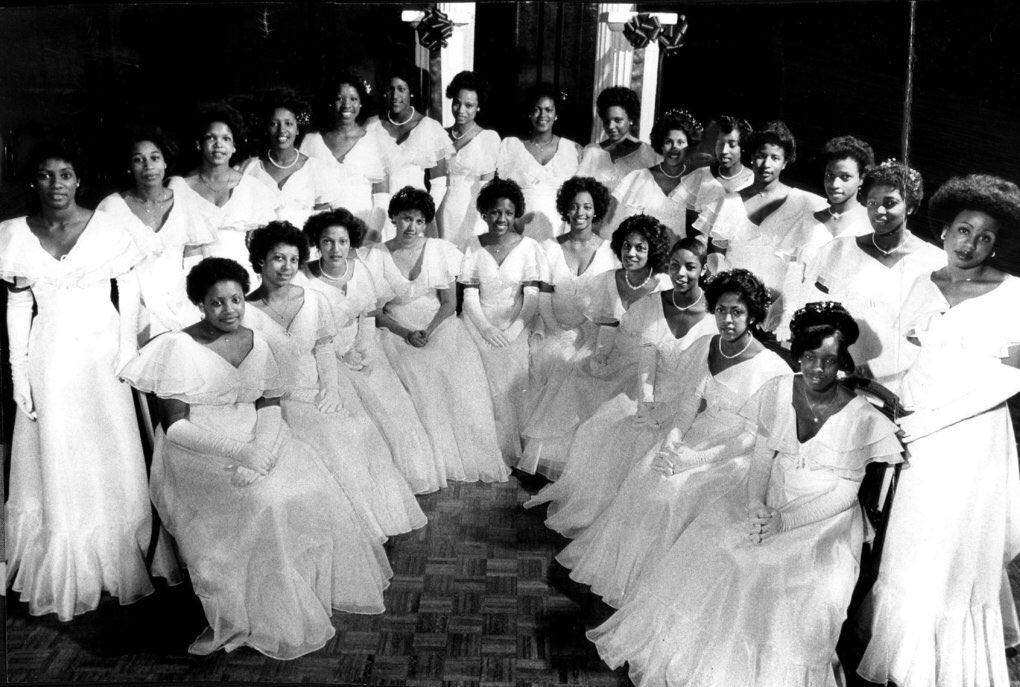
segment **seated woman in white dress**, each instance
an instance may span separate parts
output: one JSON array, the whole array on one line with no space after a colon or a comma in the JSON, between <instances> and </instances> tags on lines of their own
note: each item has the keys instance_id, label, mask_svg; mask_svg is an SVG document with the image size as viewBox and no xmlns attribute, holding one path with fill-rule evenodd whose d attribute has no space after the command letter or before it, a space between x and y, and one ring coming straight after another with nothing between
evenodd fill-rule
<instances>
[{"instance_id":1,"label":"seated woman in white dress","mask_svg":"<svg viewBox=\"0 0 1020 687\"><path fill-rule=\"evenodd\" d=\"M719 128L715 144L715 159L710 165L694 169L680 181L680 189L676 193L678 200L682 199L687 205L687 225L689 232L702 212L719 201L726 194L736 192L750 185L754 180L754 174L746 163L749 159L748 143L754 129L747 120L723 114L714 124Z\"/></svg>"},{"instance_id":2,"label":"seated woman in white dress","mask_svg":"<svg viewBox=\"0 0 1020 687\"><path fill-rule=\"evenodd\" d=\"M172 177L168 185L177 198L192 204L216 231L217 240L206 248L205 254L232 259L247 267L247 236L250 231L276 218L277 202L273 189L252 176L244 175L232 167L230 163L244 134L244 126L241 114L231 106L221 103L201 107L196 113L193 131L201 157L200 165L183 177ZM257 275L251 271L249 276L253 283L257 283Z\"/></svg>"},{"instance_id":3,"label":"seated woman in white dress","mask_svg":"<svg viewBox=\"0 0 1020 687\"><path fill-rule=\"evenodd\" d=\"M580 145L555 134L553 130L560 105L559 93L551 84L540 83L528 89L525 102L529 109L530 132L527 138L507 137L501 142L497 164L497 171L500 177L514 180L521 188L527 210L518 222L517 230L526 236L540 242L560 235L569 230L557 208L557 191L566 180L574 176L577 170L581 152Z\"/></svg>"},{"instance_id":4,"label":"seated woman in white dress","mask_svg":"<svg viewBox=\"0 0 1020 687\"><path fill-rule=\"evenodd\" d=\"M364 81L352 74L344 73L333 80L334 87L327 89L320 95L313 122L317 129L305 135L299 147L300 152L324 163L330 174L329 191L325 200L334 208L344 207L370 227L370 240L377 240L384 225L389 193L387 178L388 166L396 158L395 145L388 137L369 132L363 124L368 114L362 109L370 102Z\"/></svg>"},{"instance_id":5,"label":"seated woman in white dress","mask_svg":"<svg viewBox=\"0 0 1020 687\"><path fill-rule=\"evenodd\" d=\"M369 118L364 128L370 132L381 131L393 140L400 154L394 167L388 170L388 188L394 192L407 186L429 190L438 208L447 191L447 160L455 151L451 140L441 123L415 108L414 103L418 96L412 84L419 84L419 69L412 64L402 64L387 69L380 87L386 109L385 114ZM393 239L393 225L388 221L383 240ZM418 103L427 110L427 103Z\"/></svg>"},{"instance_id":6,"label":"seated woman in white dress","mask_svg":"<svg viewBox=\"0 0 1020 687\"><path fill-rule=\"evenodd\" d=\"M626 220L614 233L610 244L623 266L616 270L603 272L593 278L585 316L596 326L595 342L567 365L555 367L524 428L525 454L522 464L554 479L563 473L575 433L579 425L592 416L607 401L623 404L631 403L638 393L637 370L644 333L653 327L664 335L669 329L657 326L662 323L662 310L654 292L672 289L672 284L665 272L669 254L665 227L652 216L636 215Z\"/></svg>"},{"instance_id":7,"label":"seated woman in white dress","mask_svg":"<svg viewBox=\"0 0 1020 687\"><path fill-rule=\"evenodd\" d=\"M320 292L329 303L337 329L332 341L341 376L354 387L360 400L390 447L395 464L414 493L431 493L446 485L441 462L436 459L427 433L409 396L382 350L376 328L377 290L368 268L352 251L360 247L367 230L363 222L343 208L315 215L304 225L304 233L310 244L318 250L320 258L305 264L302 270L310 289Z\"/></svg>"},{"instance_id":8,"label":"seated woman in white dress","mask_svg":"<svg viewBox=\"0 0 1020 687\"><path fill-rule=\"evenodd\" d=\"M897 394L902 375L916 357L917 348L906 341L899 323L905 300L915 280L946 265L946 253L913 234L908 227L908 218L920 206L923 195L923 181L920 172L890 160L865 173L861 188L873 231L864 235L837 238L822 246L806 266L799 299L804 302L825 298L837 299L858 314L862 334L851 350L861 375L876 380Z\"/></svg>"},{"instance_id":9,"label":"seated woman in white dress","mask_svg":"<svg viewBox=\"0 0 1020 687\"><path fill-rule=\"evenodd\" d=\"M594 520L556 557L559 562L572 570L571 578L588 585L609 604L618 608L627 591L648 568L662 558L688 524L714 500L746 476L755 437L738 412L762 385L774 377L789 374L789 365L753 338L768 307L768 294L761 282L742 269L716 275L706 288L706 297L720 334L703 336L683 352L660 346L667 387L660 397L673 402L646 404L631 419L644 441L618 445L615 464L592 466L587 479L594 484L612 483L615 497ZM605 487L598 486L596 494L606 493ZM607 472L610 479L598 479ZM599 512L587 506L586 512Z\"/></svg>"},{"instance_id":10,"label":"seated woman in white dress","mask_svg":"<svg viewBox=\"0 0 1020 687\"><path fill-rule=\"evenodd\" d=\"M548 278L540 285L539 306L542 326L531 341L531 396L526 405L532 408L545 393L550 382L561 382L567 377L566 373L579 357L590 353L594 344L598 327L587 319L591 288L599 274L617 269L620 263L614 255L609 241L601 238L594 230L610 207L610 194L604 186L590 177L571 177L557 191L557 208L569 232L541 242L548 267ZM534 475L538 464L521 461L517 468Z\"/></svg>"},{"instance_id":11,"label":"seated woman in white dress","mask_svg":"<svg viewBox=\"0 0 1020 687\"><path fill-rule=\"evenodd\" d=\"M329 169L324 162L300 152L295 145L309 122L308 105L290 90L274 90L263 96L258 111L266 148L256 156L248 159L241 167L242 173L254 177L273 190L278 218L300 227L312 213L329 208Z\"/></svg>"},{"instance_id":12,"label":"seated woman in white dress","mask_svg":"<svg viewBox=\"0 0 1020 687\"><path fill-rule=\"evenodd\" d=\"M282 411L285 421L305 440L314 445L336 481L380 537L399 535L424 526L427 521L406 481L395 466L388 445L362 404L346 375L339 371L332 339L337 332L330 305L322 293L294 282L310 252L304 233L287 223L277 221L253 231L250 243L250 262L262 275L262 286L249 294L244 324L264 336L281 366Z\"/></svg>"},{"instance_id":13,"label":"seated woman in white dress","mask_svg":"<svg viewBox=\"0 0 1020 687\"><path fill-rule=\"evenodd\" d=\"M529 338L538 312L539 284L547 278L547 265L544 252L536 241L514 231L514 222L525 213L526 207L520 187L510 179L495 179L484 186L478 195L477 209L488 227L488 232L472 242L466 249L458 280L465 286L462 318L480 353L492 398L499 442L505 460L516 464L521 455L521 424L527 416L525 405L529 387Z\"/></svg>"},{"instance_id":14,"label":"seated woman in white dress","mask_svg":"<svg viewBox=\"0 0 1020 687\"><path fill-rule=\"evenodd\" d=\"M128 311L137 306L136 281L130 270L158 252L159 242L148 232L135 231L111 215L77 206L78 176L76 158L69 149L41 149L30 168L38 204L37 213L0 223L0 278L8 284L6 321L15 407L8 500L5 505L6 585L19 594L32 616L55 613L62 622L96 608L104 591L116 596L121 604L131 603L154 592L144 560L151 530L151 512L146 495L145 463L130 389L116 379L116 370L137 352L136 319ZM172 560L160 558L152 572L173 578ZM123 304L120 316L110 300L111 280L116 280Z\"/></svg>"},{"instance_id":15,"label":"seated woman in white dress","mask_svg":"<svg viewBox=\"0 0 1020 687\"><path fill-rule=\"evenodd\" d=\"M463 256L450 242L425 237L425 228L435 215L435 205L427 192L406 187L393 196L389 211L398 233L392 241L363 250L362 259L381 290L387 286L392 293L382 297L377 315L384 351L410 395L430 439L436 459L442 462L442 479L458 481L506 481L509 474L496 437L496 425L485 372L478 350L456 315L456 282Z\"/></svg>"},{"instance_id":16,"label":"seated woman in white dress","mask_svg":"<svg viewBox=\"0 0 1020 687\"><path fill-rule=\"evenodd\" d=\"M137 389L157 395L161 421L151 471L150 495L166 527L173 535L209 624L188 649L198 655L247 646L275 659L292 659L320 648L335 634L330 618L332 608L354 613L383 613L383 594L391 573L381 542L372 536L343 490L337 488L313 447L297 438L282 418L279 397L280 371L268 345L259 334L243 326L247 273L238 263L222 258L206 258L189 273L186 289L204 316L199 323L152 340L121 373Z\"/></svg>"},{"instance_id":17,"label":"seated woman in white dress","mask_svg":"<svg viewBox=\"0 0 1020 687\"><path fill-rule=\"evenodd\" d=\"M776 333L779 340L789 339L789 322L794 312L806 302L818 299L811 290L806 296L801 294L806 266L812 262L823 245L828 242L828 237L859 236L870 234L872 230L865 205L857 200L864 175L875 163L873 150L869 144L852 136L839 136L827 142L822 153L825 164L823 184L829 203L828 207L802 217L803 228L796 230L805 236L807 247L796 256L796 261L788 266L784 288L784 314Z\"/></svg>"},{"instance_id":18,"label":"seated woman in white dress","mask_svg":"<svg viewBox=\"0 0 1020 687\"><path fill-rule=\"evenodd\" d=\"M488 230L476 210L476 201L481 187L495 176L501 136L495 130L485 129L476 122L476 116L486 95L481 80L471 71L457 73L446 89L446 97L451 99L451 109L455 119L454 125L447 131L456 151L447 161L448 179L447 192L438 208L436 221L439 237L452 243L460 250L464 250L474 236L483 234Z\"/></svg>"},{"instance_id":19,"label":"seated woman in white dress","mask_svg":"<svg viewBox=\"0 0 1020 687\"><path fill-rule=\"evenodd\" d=\"M912 413L898 421L909 452L909 469L903 470L888 525L879 576L866 603L868 644L857 673L876 683L894 682L901 687L967 685L1007 686L1011 681L1003 648L1020 643L1013 597L1004 569L1020 552L1020 487L1015 437L1005 401L1020 390L1020 317L1015 306L1020 298L1020 280L1015 275L1020 264L1020 187L999 177L973 175L951 179L933 195L930 206L934 229L940 232L948 265L918 278L902 309L906 333L921 346L919 356L903 378L901 396Z\"/></svg>"},{"instance_id":20,"label":"seated woman in white dress","mask_svg":"<svg viewBox=\"0 0 1020 687\"><path fill-rule=\"evenodd\" d=\"M778 326L784 307L783 292L787 267L802 251L811 249L813 240L819 244L829 238L806 233L801 223L802 216L827 207L825 200L815 194L787 186L781 180L782 171L796 159L796 141L787 126L781 121L773 121L754 133L749 142L751 164L755 177L753 183L737 192L728 194L703 212L695 224L697 230L709 237L712 249L726 257L712 269L745 268L758 276L771 291L773 302L768 319L763 324L764 331L771 332Z\"/></svg>"},{"instance_id":21,"label":"seated woman in white dress","mask_svg":"<svg viewBox=\"0 0 1020 687\"><path fill-rule=\"evenodd\" d=\"M577 176L594 178L613 192L621 180L631 171L647 168L661 161L662 157L647 144L637 138L637 128L640 117L640 101L636 93L629 88L614 86L603 90L596 99L596 106L606 137L605 141L588 144L583 150Z\"/></svg>"},{"instance_id":22,"label":"seated woman in white dress","mask_svg":"<svg viewBox=\"0 0 1020 687\"><path fill-rule=\"evenodd\" d=\"M638 365L629 372L634 375L635 394L620 394L607 402L577 428L570 446L565 471L554 484L548 485L524 506L528 508L549 502L547 526L568 537L578 536L611 502L633 463L648 451L659 439L659 428L645 421L652 413L668 413L668 400L692 396L694 390L687 378L690 364L684 352L704 337L717 332L714 318L709 316L700 282L705 272L706 248L696 238L686 238L676 243L670 252L667 269L674 286L642 300L636 308L648 306L649 323L640 334Z\"/></svg>"},{"instance_id":23,"label":"seated woman in white dress","mask_svg":"<svg viewBox=\"0 0 1020 687\"><path fill-rule=\"evenodd\" d=\"M846 348L858 331L852 317L837 303L820 303L807 307L794 319L792 352L802 372L768 380L742 412L754 425L756 437L748 475L701 511L674 543L628 591L619 612L588 634L605 662L615 668L627 661L631 678L638 686L681 685L717 687L740 685L830 687L834 684L835 647L856 579L865 526L856 495L868 463L901 461L902 448L896 437L896 425L837 381L837 371L854 367Z\"/></svg>"},{"instance_id":24,"label":"seated woman in white dress","mask_svg":"<svg viewBox=\"0 0 1020 687\"><path fill-rule=\"evenodd\" d=\"M687 154L689 147L699 143L703 134L703 126L689 113L682 110L671 110L659 116L653 127L650 136L652 147L664 159L651 167L632 171L625 176L613 191L614 207L611 216L605 223L605 231L613 231L625 219L636 214L647 214L653 216L665 225L669 231L670 244L686 236L686 222L687 208L681 184L681 180L687 172Z\"/></svg>"},{"instance_id":25,"label":"seated woman in white dress","mask_svg":"<svg viewBox=\"0 0 1020 687\"><path fill-rule=\"evenodd\" d=\"M159 129L142 129L130 133L130 169L134 184L130 189L109 195L98 205L97 210L109 213L138 231L154 234L162 246L160 253L135 268L134 274L138 278L141 303L138 324L139 343L144 343L160 333L178 330L200 319L199 310L188 300L185 290L186 262L197 262L217 237L215 231L206 218L196 207L190 194L177 194L165 185L167 169L173 164L176 147Z\"/></svg>"}]
</instances>

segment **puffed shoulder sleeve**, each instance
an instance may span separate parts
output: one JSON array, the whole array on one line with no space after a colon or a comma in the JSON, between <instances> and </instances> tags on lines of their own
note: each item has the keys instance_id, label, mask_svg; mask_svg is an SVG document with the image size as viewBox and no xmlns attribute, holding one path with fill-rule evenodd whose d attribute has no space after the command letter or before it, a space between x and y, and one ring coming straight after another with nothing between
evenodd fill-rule
<instances>
[{"instance_id":1,"label":"puffed shoulder sleeve","mask_svg":"<svg viewBox=\"0 0 1020 687\"><path fill-rule=\"evenodd\" d=\"M314 304L316 319L316 326L315 339L320 340L326 338L331 338L336 335L337 330L336 326L329 302L324 294L317 290L310 289L305 290L306 297Z\"/></svg>"},{"instance_id":2,"label":"puffed shoulder sleeve","mask_svg":"<svg viewBox=\"0 0 1020 687\"><path fill-rule=\"evenodd\" d=\"M425 250L431 251L428 256L429 260L423 261L423 270L427 286L436 289L446 288L460 276L462 263L465 255L452 243L442 239L428 239Z\"/></svg>"},{"instance_id":3,"label":"puffed shoulder sleeve","mask_svg":"<svg viewBox=\"0 0 1020 687\"><path fill-rule=\"evenodd\" d=\"M784 375L770 379L760 386L742 406L738 413L744 419L748 426L760 436L768 440L770 447L774 450L781 450L779 447L785 439L782 432L776 432L782 423L777 423L777 412L781 410L783 400L779 398L784 390L782 384L792 385L792 375Z\"/></svg>"},{"instance_id":4,"label":"puffed shoulder sleeve","mask_svg":"<svg viewBox=\"0 0 1020 687\"><path fill-rule=\"evenodd\" d=\"M695 224L695 228L709 235L714 241L729 241L738 236L741 230L748 221L741 197L735 193L724 195L716 204L707 207Z\"/></svg>"},{"instance_id":5,"label":"puffed shoulder sleeve","mask_svg":"<svg viewBox=\"0 0 1020 687\"><path fill-rule=\"evenodd\" d=\"M547 282L549 278L549 268L545 253L538 242L533 239L523 236L522 241L526 250L522 263L519 277L521 283L536 282Z\"/></svg>"},{"instance_id":6,"label":"puffed shoulder sleeve","mask_svg":"<svg viewBox=\"0 0 1020 687\"><path fill-rule=\"evenodd\" d=\"M478 134L479 142L483 147L483 153L479 162L478 174L482 175L495 172L500 149L501 140L499 135L496 131L487 129Z\"/></svg>"}]
</instances>

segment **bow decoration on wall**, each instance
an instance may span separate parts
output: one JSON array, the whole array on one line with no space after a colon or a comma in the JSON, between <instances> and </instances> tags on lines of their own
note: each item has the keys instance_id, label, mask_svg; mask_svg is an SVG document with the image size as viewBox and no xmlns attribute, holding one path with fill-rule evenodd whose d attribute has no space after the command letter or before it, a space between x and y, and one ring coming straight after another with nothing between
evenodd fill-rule
<instances>
[{"instance_id":1,"label":"bow decoration on wall","mask_svg":"<svg viewBox=\"0 0 1020 687\"><path fill-rule=\"evenodd\" d=\"M447 14L433 7L425 10L424 15L415 28L421 46L431 51L447 47L449 38L453 35L454 24Z\"/></svg>"},{"instance_id":2,"label":"bow decoration on wall","mask_svg":"<svg viewBox=\"0 0 1020 687\"><path fill-rule=\"evenodd\" d=\"M685 43L685 38L688 27L688 22L685 15L680 15L677 24L662 31L658 36L658 41L661 49L664 56L675 54Z\"/></svg>"},{"instance_id":3,"label":"bow decoration on wall","mask_svg":"<svg viewBox=\"0 0 1020 687\"><path fill-rule=\"evenodd\" d=\"M657 17L648 13L640 13L631 18L623 27L623 34L634 49L642 49L659 38L663 30L661 23Z\"/></svg>"}]
</instances>

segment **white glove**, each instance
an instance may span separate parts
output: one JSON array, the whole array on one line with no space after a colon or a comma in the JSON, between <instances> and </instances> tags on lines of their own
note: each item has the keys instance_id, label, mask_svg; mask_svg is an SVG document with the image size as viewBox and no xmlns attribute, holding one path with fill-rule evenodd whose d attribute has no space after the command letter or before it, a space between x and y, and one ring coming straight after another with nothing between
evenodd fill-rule
<instances>
[{"instance_id":1,"label":"white glove","mask_svg":"<svg viewBox=\"0 0 1020 687\"><path fill-rule=\"evenodd\" d=\"M8 290L7 321L8 326L13 389L13 398L20 411L33 421L37 418L33 400L29 377L29 341L32 322L32 312L34 297L30 289Z\"/></svg>"}]
</instances>

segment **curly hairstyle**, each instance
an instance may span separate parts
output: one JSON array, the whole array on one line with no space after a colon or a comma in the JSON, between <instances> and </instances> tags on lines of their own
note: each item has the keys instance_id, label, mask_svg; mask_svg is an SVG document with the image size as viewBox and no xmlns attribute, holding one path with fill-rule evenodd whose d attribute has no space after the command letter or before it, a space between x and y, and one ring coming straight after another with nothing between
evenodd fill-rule
<instances>
[{"instance_id":1,"label":"curly hairstyle","mask_svg":"<svg viewBox=\"0 0 1020 687\"><path fill-rule=\"evenodd\" d=\"M1020 188L1014 183L997 176L981 174L953 177L943 184L931 197L929 208L933 226L937 235L946 226L952 223L963 210L974 210L983 212L994 218L1000 225L1000 234L1005 231L1012 233L1020 229Z\"/></svg>"},{"instance_id":2,"label":"curly hairstyle","mask_svg":"<svg viewBox=\"0 0 1020 687\"><path fill-rule=\"evenodd\" d=\"M344 85L349 85L357 91L361 104L361 108L356 119L358 123L363 122L368 116L371 106L368 89L364 81L356 75L350 72L342 72L334 78L319 93L312 117L312 122L319 132L328 131L334 128L337 124L338 115L335 106L340 87Z\"/></svg>"},{"instance_id":3,"label":"curly hairstyle","mask_svg":"<svg viewBox=\"0 0 1020 687\"><path fill-rule=\"evenodd\" d=\"M768 290L761 280L748 270L740 268L730 270L718 273L708 281L704 291L710 313L714 311L719 300L725 293L736 293L747 308L750 321L749 327L756 338L763 336L761 325L764 321L771 303L771 298Z\"/></svg>"},{"instance_id":4,"label":"curly hairstyle","mask_svg":"<svg viewBox=\"0 0 1020 687\"><path fill-rule=\"evenodd\" d=\"M611 194L607 187L592 177L575 177L568 178L558 189L556 199L556 208L564 222L569 221L569 212L570 206L579 193L586 192L590 194L594 207L594 221L597 222L604 218L609 209L611 202Z\"/></svg>"},{"instance_id":5,"label":"curly hairstyle","mask_svg":"<svg viewBox=\"0 0 1020 687\"><path fill-rule=\"evenodd\" d=\"M135 145L141 142L150 142L159 150L164 159L168 170L167 174L169 177L169 170L172 166L178 152L178 147L168 135L160 128L156 126L145 126L131 129L125 139L125 153L130 156Z\"/></svg>"},{"instance_id":6,"label":"curly hairstyle","mask_svg":"<svg viewBox=\"0 0 1020 687\"><path fill-rule=\"evenodd\" d=\"M628 236L635 233L643 237L649 245L648 264L651 268L653 273L662 273L666 271L669 255L668 230L660 221L650 215L638 214L625 219L613 233L610 240L611 249L616 257L620 255L625 241Z\"/></svg>"},{"instance_id":7,"label":"curly hairstyle","mask_svg":"<svg viewBox=\"0 0 1020 687\"><path fill-rule=\"evenodd\" d=\"M276 246L281 244L296 247L299 252L299 265L303 265L308 260L309 254L309 244L304 234L291 223L277 220L269 223L252 231L248 240L249 260L255 272L260 272L268 254Z\"/></svg>"},{"instance_id":8,"label":"curly hairstyle","mask_svg":"<svg viewBox=\"0 0 1020 687\"><path fill-rule=\"evenodd\" d=\"M839 348L838 359L838 368L845 372L853 372L856 368L848 347L858 340L860 332L858 324L841 303L832 301L808 303L794 314L790 325L791 335L791 358L798 363L804 353L819 348L826 338L836 334Z\"/></svg>"},{"instance_id":9,"label":"curly hairstyle","mask_svg":"<svg viewBox=\"0 0 1020 687\"><path fill-rule=\"evenodd\" d=\"M69 164L80 179L82 158L76 144L67 141L55 140L47 140L37 146L32 152L25 167L26 178L34 181L39 168L48 160L61 160Z\"/></svg>"},{"instance_id":10,"label":"curly hairstyle","mask_svg":"<svg viewBox=\"0 0 1020 687\"><path fill-rule=\"evenodd\" d=\"M671 247L668 254L670 259L681 250L685 250L693 254L698 260L700 264L704 267L707 261L708 252L706 244L701 240L692 236L679 239Z\"/></svg>"},{"instance_id":11,"label":"curly hairstyle","mask_svg":"<svg viewBox=\"0 0 1020 687\"><path fill-rule=\"evenodd\" d=\"M873 167L865 173L861 185L860 192L862 196L866 197L872 187L879 186L885 186L899 190L909 210L913 211L919 207L924 196L924 188L922 175L918 171L892 159Z\"/></svg>"},{"instance_id":12,"label":"curly hairstyle","mask_svg":"<svg viewBox=\"0 0 1020 687\"><path fill-rule=\"evenodd\" d=\"M435 217L436 211L434 200L428 192L408 185L393 194L388 205L388 215L391 220L403 211L410 210L416 210L422 213L426 223L432 222Z\"/></svg>"},{"instance_id":13,"label":"curly hairstyle","mask_svg":"<svg viewBox=\"0 0 1020 687\"><path fill-rule=\"evenodd\" d=\"M659 116L653 126L650 137L651 145L656 152L661 153L663 148L664 141L670 130L677 130L683 131L690 146L694 146L702 140L704 129L701 123L691 114L685 110L672 109Z\"/></svg>"},{"instance_id":14,"label":"curly hairstyle","mask_svg":"<svg viewBox=\"0 0 1020 687\"><path fill-rule=\"evenodd\" d=\"M554 107L558 112L563 102L560 93L552 84L545 82L540 82L531 86L525 91L524 102L529 113L537 105L538 101L544 98L550 99L553 103Z\"/></svg>"},{"instance_id":15,"label":"curly hairstyle","mask_svg":"<svg viewBox=\"0 0 1020 687\"><path fill-rule=\"evenodd\" d=\"M284 88L276 88L263 93L260 97L258 103L258 116L260 124L264 126L270 121L277 109L285 109L293 114L300 130L304 130L310 123L310 110L309 105L294 89Z\"/></svg>"},{"instance_id":16,"label":"curly hairstyle","mask_svg":"<svg viewBox=\"0 0 1020 687\"><path fill-rule=\"evenodd\" d=\"M250 279L248 271L234 260L220 257L207 257L192 268L186 278L186 293L190 301L196 305L202 302L211 287L220 282L231 281L238 283L241 287L243 293L247 294L250 287Z\"/></svg>"},{"instance_id":17,"label":"curly hairstyle","mask_svg":"<svg viewBox=\"0 0 1020 687\"><path fill-rule=\"evenodd\" d=\"M640 101L636 92L629 88L620 86L614 86L605 89L600 92L596 100L596 106L599 117L605 119L608 108L616 106L623 108L632 122L632 128L636 128L640 115Z\"/></svg>"},{"instance_id":18,"label":"curly hairstyle","mask_svg":"<svg viewBox=\"0 0 1020 687\"><path fill-rule=\"evenodd\" d=\"M745 119L739 118L729 115L720 115L717 121L720 133L724 135L736 130L740 139L741 143L746 141L753 135L754 130L751 124Z\"/></svg>"},{"instance_id":19,"label":"curly hairstyle","mask_svg":"<svg viewBox=\"0 0 1020 687\"><path fill-rule=\"evenodd\" d=\"M220 122L224 124L229 128L234 139L234 145L236 149L241 150L246 134L243 117L237 109L224 102L202 104L197 108L193 116L191 130L196 141L201 142L203 138L213 123Z\"/></svg>"},{"instance_id":20,"label":"curly hairstyle","mask_svg":"<svg viewBox=\"0 0 1020 687\"><path fill-rule=\"evenodd\" d=\"M486 98L487 94L484 82L475 72L469 71L462 71L455 75L445 90L445 96L452 100L462 90L472 91L476 94L479 106L483 104Z\"/></svg>"},{"instance_id":21,"label":"curly hairstyle","mask_svg":"<svg viewBox=\"0 0 1020 687\"><path fill-rule=\"evenodd\" d=\"M351 248L357 248L361 246L368 231L367 224L343 207L311 215L305 223L303 228L303 232L309 244L317 247L322 234L330 227L341 226L347 230Z\"/></svg>"},{"instance_id":22,"label":"curly hairstyle","mask_svg":"<svg viewBox=\"0 0 1020 687\"><path fill-rule=\"evenodd\" d=\"M484 214L490 210L499 199L504 198L509 199L514 205L516 218L520 218L525 212L525 202L522 191L517 183L511 179L505 179L497 176L482 187L477 198L476 205L478 212Z\"/></svg>"},{"instance_id":23,"label":"curly hairstyle","mask_svg":"<svg viewBox=\"0 0 1020 687\"><path fill-rule=\"evenodd\" d=\"M822 156L825 163L847 159L852 159L857 163L858 173L862 177L875 163L874 151L868 143L853 136L846 135L833 138L826 143L822 151Z\"/></svg>"},{"instance_id":24,"label":"curly hairstyle","mask_svg":"<svg viewBox=\"0 0 1020 687\"><path fill-rule=\"evenodd\" d=\"M796 140L793 134L784 122L780 120L769 121L763 128L753 131L748 148L752 155L767 144L776 145L783 148L787 163L793 163L796 158Z\"/></svg>"}]
</instances>

